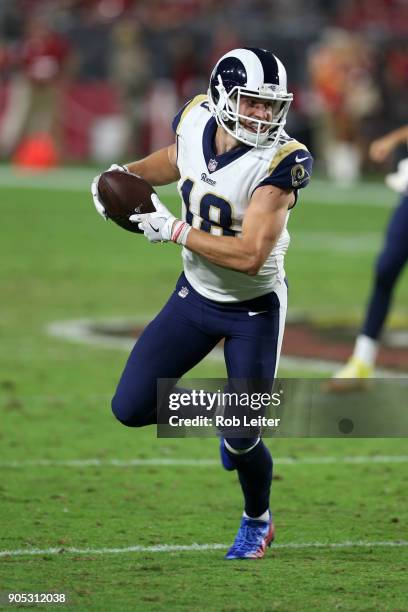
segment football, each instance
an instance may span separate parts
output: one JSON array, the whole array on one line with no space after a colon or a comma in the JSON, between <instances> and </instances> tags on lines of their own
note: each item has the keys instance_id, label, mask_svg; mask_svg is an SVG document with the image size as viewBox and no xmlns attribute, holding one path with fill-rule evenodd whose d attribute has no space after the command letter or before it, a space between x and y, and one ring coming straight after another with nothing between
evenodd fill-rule
<instances>
[{"instance_id":1,"label":"football","mask_svg":"<svg viewBox=\"0 0 408 612\"><path fill-rule=\"evenodd\" d=\"M124 229L137 233L142 233L137 224L130 221L129 216L136 213L148 213L156 211L150 197L155 191L148 182L134 174L117 170L111 170L101 174L98 183L98 187L99 197L105 209L108 218Z\"/></svg>"}]
</instances>

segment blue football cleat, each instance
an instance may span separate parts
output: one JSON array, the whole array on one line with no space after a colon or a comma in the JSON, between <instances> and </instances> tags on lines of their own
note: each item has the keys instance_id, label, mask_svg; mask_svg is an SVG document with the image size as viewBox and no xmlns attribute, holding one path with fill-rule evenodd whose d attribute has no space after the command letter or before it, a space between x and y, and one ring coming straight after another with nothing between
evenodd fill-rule
<instances>
[{"instance_id":1,"label":"blue football cleat","mask_svg":"<svg viewBox=\"0 0 408 612\"><path fill-rule=\"evenodd\" d=\"M260 559L265 555L266 547L270 546L274 538L275 531L271 514L269 522L255 520L251 518L243 517L236 537L234 543L225 556L226 560L235 559Z\"/></svg>"},{"instance_id":2,"label":"blue football cleat","mask_svg":"<svg viewBox=\"0 0 408 612\"><path fill-rule=\"evenodd\" d=\"M232 471L236 469L236 467L233 461L228 454L226 448L225 449L224 439L222 436L220 439L220 452L221 462L225 470L230 471Z\"/></svg>"}]
</instances>

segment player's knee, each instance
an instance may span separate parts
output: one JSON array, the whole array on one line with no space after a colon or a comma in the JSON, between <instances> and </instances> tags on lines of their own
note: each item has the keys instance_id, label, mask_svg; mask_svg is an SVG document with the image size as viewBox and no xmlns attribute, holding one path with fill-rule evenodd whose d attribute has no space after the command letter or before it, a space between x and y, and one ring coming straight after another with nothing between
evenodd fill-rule
<instances>
[{"instance_id":1,"label":"player's knee","mask_svg":"<svg viewBox=\"0 0 408 612\"><path fill-rule=\"evenodd\" d=\"M130 426L129 421L129 417L126 410L124 410L123 404L116 395L112 398L111 405L112 413L119 422L126 426Z\"/></svg>"},{"instance_id":2,"label":"player's knee","mask_svg":"<svg viewBox=\"0 0 408 612\"><path fill-rule=\"evenodd\" d=\"M133 403L132 404L122 398L117 394L112 398L111 406L113 414L119 422L128 427L141 427L146 425L145 419L143 417L141 411L137 410Z\"/></svg>"}]
</instances>

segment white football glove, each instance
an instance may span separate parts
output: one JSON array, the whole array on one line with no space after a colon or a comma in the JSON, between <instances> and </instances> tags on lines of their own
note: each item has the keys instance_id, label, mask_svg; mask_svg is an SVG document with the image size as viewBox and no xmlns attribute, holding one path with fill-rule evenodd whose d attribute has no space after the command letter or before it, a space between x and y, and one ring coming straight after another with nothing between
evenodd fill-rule
<instances>
[{"instance_id":1,"label":"white football glove","mask_svg":"<svg viewBox=\"0 0 408 612\"><path fill-rule=\"evenodd\" d=\"M129 217L130 221L138 223L138 227L142 230L146 238L152 243L173 241L179 244L185 245L188 233L191 229L190 225L176 218L172 214L158 198L157 194L153 193L151 199L156 211L152 213L144 214L136 214Z\"/></svg>"},{"instance_id":2,"label":"white football glove","mask_svg":"<svg viewBox=\"0 0 408 612\"><path fill-rule=\"evenodd\" d=\"M105 209L99 197L98 188L98 184L101 173L93 179L91 186L91 191L94 205L98 213L106 220L108 219ZM113 164L109 167L108 171L117 170L123 172L130 172L126 166L122 166L117 164Z\"/></svg>"},{"instance_id":3,"label":"white football glove","mask_svg":"<svg viewBox=\"0 0 408 612\"><path fill-rule=\"evenodd\" d=\"M408 158L405 158L398 163L397 170L396 172L386 175L385 180L386 185L390 188L398 193L405 193L408 186Z\"/></svg>"}]
</instances>

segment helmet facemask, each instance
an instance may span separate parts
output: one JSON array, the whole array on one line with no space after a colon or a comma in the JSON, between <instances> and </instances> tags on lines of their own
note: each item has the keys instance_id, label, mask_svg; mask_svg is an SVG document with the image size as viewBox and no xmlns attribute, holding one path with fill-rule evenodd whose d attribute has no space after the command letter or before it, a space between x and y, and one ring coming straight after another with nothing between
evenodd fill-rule
<instances>
[{"instance_id":1,"label":"helmet facemask","mask_svg":"<svg viewBox=\"0 0 408 612\"><path fill-rule=\"evenodd\" d=\"M208 92L210 109L215 117L218 125L222 127L233 137L247 145L259 148L270 148L275 145L286 123L286 118L293 96L275 85L265 84L255 91L239 86L234 86L227 93L220 75L218 75L218 83L215 87L219 97L215 104L210 87ZM272 116L271 121L262 120L239 113L242 95L248 98L261 100L272 104ZM253 131L241 124L242 120L250 122L257 129Z\"/></svg>"}]
</instances>

